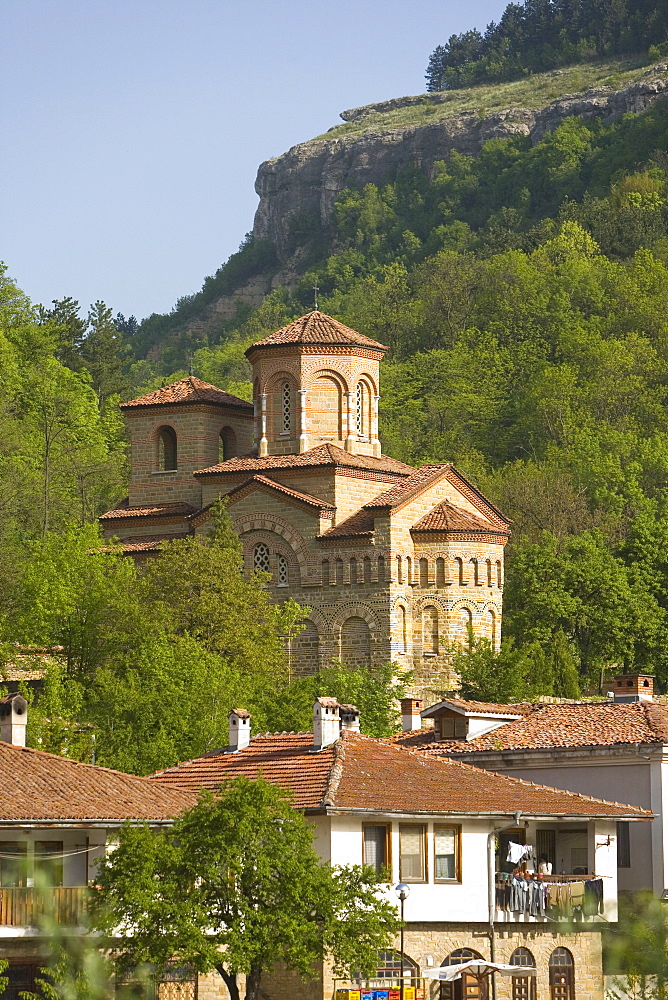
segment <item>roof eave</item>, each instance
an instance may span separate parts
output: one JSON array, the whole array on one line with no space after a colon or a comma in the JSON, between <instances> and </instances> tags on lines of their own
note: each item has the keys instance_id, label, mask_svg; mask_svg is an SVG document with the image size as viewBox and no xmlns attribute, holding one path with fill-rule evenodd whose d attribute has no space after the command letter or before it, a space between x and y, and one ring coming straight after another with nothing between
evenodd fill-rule
<instances>
[{"instance_id":1,"label":"roof eave","mask_svg":"<svg viewBox=\"0 0 668 1000\"><path fill-rule=\"evenodd\" d=\"M158 408L167 408L171 409L192 406L211 406L223 409L236 409L244 411L253 411L253 404L242 400L238 402L226 402L211 400L203 400L190 399L188 400L180 400L169 402L135 403L137 404L130 403L120 404L119 408L122 412L142 410L150 410Z\"/></svg>"},{"instance_id":2,"label":"roof eave","mask_svg":"<svg viewBox=\"0 0 668 1000\"><path fill-rule=\"evenodd\" d=\"M481 817L500 818L512 817L515 813L511 810L493 810L419 809L403 810L388 808L384 806L378 807L327 806L324 811L329 815L387 814L401 818L409 818L413 816L456 816L460 818L480 819ZM581 822L585 820L598 820L614 822L621 820L651 822L656 816L652 813L644 814L619 812L611 813L602 813L540 812L527 812L522 809L522 820L537 821L541 822L546 821Z\"/></svg>"}]
</instances>

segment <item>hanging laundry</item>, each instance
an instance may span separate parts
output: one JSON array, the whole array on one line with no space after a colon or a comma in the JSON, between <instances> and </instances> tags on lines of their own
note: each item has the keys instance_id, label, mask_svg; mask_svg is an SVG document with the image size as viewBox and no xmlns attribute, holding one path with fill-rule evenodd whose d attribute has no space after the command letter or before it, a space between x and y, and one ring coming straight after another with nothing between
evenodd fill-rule
<instances>
[{"instance_id":1,"label":"hanging laundry","mask_svg":"<svg viewBox=\"0 0 668 1000\"><path fill-rule=\"evenodd\" d=\"M517 844L511 841L508 844L508 848L507 861L516 864L528 857L533 856L534 850L532 845L527 845Z\"/></svg>"}]
</instances>

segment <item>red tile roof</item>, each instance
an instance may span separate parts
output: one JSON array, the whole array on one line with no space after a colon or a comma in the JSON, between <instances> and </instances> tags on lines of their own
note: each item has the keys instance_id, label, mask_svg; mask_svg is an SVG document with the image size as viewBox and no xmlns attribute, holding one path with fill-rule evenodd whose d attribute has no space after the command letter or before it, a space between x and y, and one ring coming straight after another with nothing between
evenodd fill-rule
<instances>
[{"instance_id":1,"label":"red tile roof","mask_svg":"<svg viewBox=\"0 0 668 1000\"><path fill-rule=\"evenodd\" d=\"M588 747L604 747L634 744L668 744L668 706L645 702L627 703L593 702L562 704L537 704L521 719L505 723L491 732L467 741L438 741L433 733L427 738L421 734L400 734L395 740L408 747L422 747L428 754L447 754L466 755L474 753Z\"/></svg>"},{"instance_id":2,"label":"red tile roof","mask_svg":"<svg viewBox=\"0 0 668 1000\"><path fill-rule=\"evenodd\" d=\"M226 499L230 499L242 491L244 491L256 484L276 491L310 506L332 512L336 510L335 506L327 501L324 501L309 494L303 493L288 487L278 482L261 475L254 475L248 480L231 491L226 495Z\"/></svg>"},{"instance_id":3,"label":"red tile roof","mask_svg":"<svg viewBox=\"0 0 668 1000\"><path fill-rule=\"evenodd\" d=\"M190 537L182 532L169 535L134 536L125 538L120 541L121 548L127 553L134 553L159 551L163 542Z\"/></svg>"},{"instance_id":4,"label":"red tile roof","mask_svg":"<svg viewBox=\"0 0 668 1000\"><path fill-rule=\"evenodd\" d=\"M99 520L108 520L138 518L175 517L181 516L186 517L196 512L196 508L184 502L164 503L141 507L130 507L127 500L123 500L116 509L111 510L100 516Z\"/></svg>"},{"instance_id":5,"label":"red tile roof","mask_svg":"<svg viewBox=\"0 0 668 1000\"><path fill-rule=\"evenodd\" d=\"M652 814L637 807L606 802L572 792L557 790L489 772L447 759L410 752L386 742L345 730L336 743L317 752L313 752L313 736L309 733L264 734L253 738L247 748L231 753L225 748L152 775L154 781L193 791L202 787L213 789L223 781L242 775L252 778L259 776L290 791L297 809L322 812L328 808L382 813L508 815L520 807L526 816L593 816L650 819Z\"/></svg>"},{"instance_id":6,"label":"red tile roof","mask_svg":"<svg viewBox=\"0 0 668 1000\"><path fill-rule=\"evenodd\" d=\"M383 352L389 348L348 327L322 312L312 311L296 320L260 341L255 343L245 352L249 356L255 349L288 344L303 344L320 345L339 344L360 346Z\"/></svg>"},{"instance_id":7,"label":"red tile roof","mask_svg":"<svg viewBox=\"0 0 668 1000\"><path fill-rule=\"evenodd\" d=\"M386 456L378 457L352 454L330 443L326 443L312 448L301 454L295 455L280 455L260 457L247 456L230 459L223 463L195 472L195 476L228 474L251 471L260 473L266 470L324 466L334 466L354 468L405 477L413 472L412 468L404 463Z\"/></svg>"},{"instance_id":8,"label":"red tile roof","mask_svg":"<svg viewBox=\"0 0 668 1000\"><path fill-rule=\"evenodd\" d=\"M344 520L337 525L329 529L320 536L320 539L358 537L367 537L374 534L374 518L373 513L364 508Z\"/></svg>"},{"instance_id":9,"label":"red tile roof","mask_svg":"<svg viewBox=\"0 0 668 1000\"><path fill-rule=\"evenodd\" d=\"M450 463L443 464L426 464L415 470L407 479L381 494L365 505L368 508L395 507L422 491L424 487L436 480L445 471L452 467Z\"/></svg>"},{"instance_id":10,"label":"red tile roof","mask_svg":"<svg viewBox=\"0 0 668 1000\"><path fill-rule=\"evenodd\" d=\"M185 378L140 397L121 404L121 410L126 410L154 406L176 406L206 403L221 406L239 408L246 410L252 410L252 404L217 388L193 376L189 376Z\"/></svg>"},{"instance_id":11,"label":"red tile roof","mask_svg":"<svg viewBox=\"0 0 668 1000\"><path fill-rule=\"evenodd\" d=\"M0 742L0 769L3 781L3 793L0 799L0 822L45 821L73 821L90 822L104 820L116 821L135 820L161 821L173 817L194 804L195 796L189 792L158 785L150 780L97 766L79 763L53 754Z\"/></svg>"},{"instance_id":12,"label":"red tile roof","mask_svg":"<svg viewBox=\"0 0 668 1000\"><path fill-rule=\"evenodd\" d=\"M436 704L429 707L426 711L422 713L423 717L429 717L436 714L441 710L446 710L450 706L463 712L474 714L515 715L526 716L535 710L539 703L511 703L505 704L474 701L453 697L449 697Z\"/></svg>"},{"instance_id":13,"label":"red tile roof","mask_svg":"<svg viewBox=\"0 0 668 1000\"><path fill-rule=\"evenodd\" d=\"M418 532L444 532L500 534L499 527L469 512L463 510L445 500L429 512L412 527L411 531Z\"/></svg>"}]
</instances>

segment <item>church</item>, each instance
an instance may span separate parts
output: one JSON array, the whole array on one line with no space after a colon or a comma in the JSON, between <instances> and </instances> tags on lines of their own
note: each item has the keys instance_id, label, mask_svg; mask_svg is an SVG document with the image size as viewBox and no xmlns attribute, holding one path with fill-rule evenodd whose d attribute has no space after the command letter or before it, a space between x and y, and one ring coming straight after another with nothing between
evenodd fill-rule
<instances>
[{"instance_id":1,"label":"church","mask_svg":"<svg viewBox=\"0 0 668 1000\"><path fill-rule=\"evenodd\" d=\"M510 523L450 462L415 468L382 454L378 433L379 364L387 348L316 310L252 345L246 353L252 367L253 403L249 403L191 376L121 405L131 437L131 477L128 497L100 518L106 537L119 539L128 554L145 559L158 551L162 541L207 531L211 503L222 497L242 543L246 568L269 573L268 585L277 603L291 597L310 609L304 630L292 641L291 660L293 673L310 673L338 658L350 665L379 665L391 661L414 670L414 692L429 699L456 683L448 666L448 646L467 643L469 628L498 647L501 629L504 551Z\"/></svg>"}]
</instances>

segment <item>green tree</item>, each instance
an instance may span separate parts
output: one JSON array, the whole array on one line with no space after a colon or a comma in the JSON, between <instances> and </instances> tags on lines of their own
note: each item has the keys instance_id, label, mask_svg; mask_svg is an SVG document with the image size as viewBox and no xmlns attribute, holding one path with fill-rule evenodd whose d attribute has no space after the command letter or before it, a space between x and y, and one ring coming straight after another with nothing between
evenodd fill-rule
<instances>
[{"instance_id":1,"label":"green tree","mask_svg":"<svg viewBox=\"0 0 668 1000\"><path fill-rule=\"evenodd\" d=\"M171 959L190 964L201 974L216 970L224 980L232 1000L240 999L239 975L246 976L246 1000L259 1000L261 976L278 962L306 978L313 975L314 966L331 956L338 972L375 969L378 949L389 945L399 925L394 905L379 898L377 890L383 876L366 867L334 868L320 862L312 846L313 831L301 813L295 810L282 790L266 782L238 778L222 786L217 797L207 793L167 831L151 831L147 826L123 828L117 848L101 863L98 879L101 889L94 919L98 930L111 934L118 926L132 931L114 943L119 953L116 966L122 970L150 963L162 970Z\"/></svg>"},{"instance_id":2,"label":"green tree","mask_svg":"<svg viewBox=\"0 0 668 1000\"><path fill-rule=\"evenodd\" d=\"M128 349L124 341L123 329L115 323L111 309L98 299L91 307L88 316L86 336L81 347L83 361L91 376L94 388L101 407L112 394L122 393L126 387L127 380L124 374L124 366L128 359Z\"/></svg>"}]
</instances>

